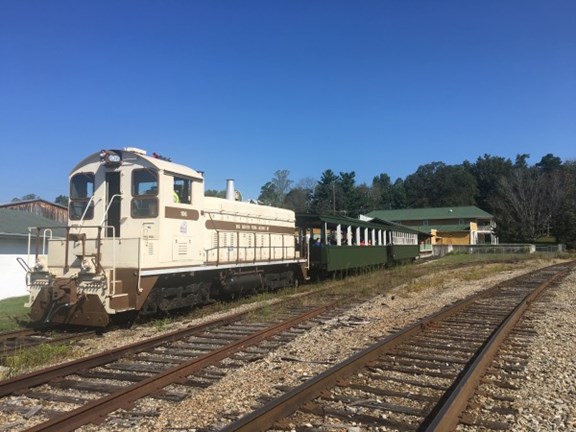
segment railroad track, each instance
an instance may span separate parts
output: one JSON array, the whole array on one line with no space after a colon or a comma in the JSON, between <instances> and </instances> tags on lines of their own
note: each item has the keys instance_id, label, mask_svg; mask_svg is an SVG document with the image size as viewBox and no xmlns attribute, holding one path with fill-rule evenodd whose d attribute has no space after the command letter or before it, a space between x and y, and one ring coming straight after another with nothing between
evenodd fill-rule
<instances>
[{"instance_id":1,"label":"railroad track","mask_svg":"<svg viewBox=\"0 0 576 432\"><path fill-rule=\"evenodd\" d=\"M91 330L72 332L68 331L64 333L54 328L30 329L22 329L5 332L0 333L0 364L4 364L6 358L27 349L47 344L59 344L66 343L92 337L98 332Z\"/></svg>"},{"instance_id":2,"label":"railroad track","mask_svg":"<svg viewBox=\"0 0 576 432\"><path fill-rule=\"evenodd\" d=\"M528 307L543 291L566 276L575 264L573 262L544 268L510 280L457 303L386 338L275 399L219 430L224 431L302 430L315 431L360 427L364 430L427 431L441 431L454 430L460 423L498 430L507 427L506 422L493 420L494 415L507 413L505 408L490 414L467 405L488 370L487 381L497 389L490 395L494 400L507 401L506 390L509 385L505 375L516 374L526 359L516 352L524 346L519 340L530 336L530 326L517 324ZM492 361L503 346L497 364Z\"/></svg>"},{"instance_id":3,"label":"railroad track","mask_svg":"<svg viewBox=\"0 0 576 432\"><path fill-rule=\"evenodd\" d=\"M319 320L326 320L342 312L334 301L320 306L294 306L277 313L277 317L271 322L265 323L247 319L252 312L238 314L196 326L174 331L170 333L109 351L0 382L0 412L18 414L22 419L0 424L0 430L59 431L74 430L82 425L106 421L108 415L114 411L125 410L119 417L141 416L143 412L129 413L137 401L148 396L162 400L179 401L187 397L190 392L210 385L230 371L263 357L272 349L288 342L305 332Z\"/></svg>"}]
</instances>

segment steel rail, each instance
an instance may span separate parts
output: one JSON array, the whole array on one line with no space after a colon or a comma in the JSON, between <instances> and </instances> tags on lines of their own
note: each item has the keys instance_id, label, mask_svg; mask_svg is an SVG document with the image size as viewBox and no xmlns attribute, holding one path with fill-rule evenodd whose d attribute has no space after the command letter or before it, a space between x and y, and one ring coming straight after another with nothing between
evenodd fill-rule
<instances>
[{"instance_id":1,"label":"steel rail","mask_svg":"<svg viewBox=\"0 0 576 432\"><path fill-rule=\"evenodd\" d=\"M537 273L539 269L500 283L484 291L477 293L454 304L384 339L352 356L348 359L330 368L254 411L244 416L221 429L220 432L244 431L249 432L264 431L272 427L276 421L292 414L302 406L321 395L325 390L336 386L339 381L343 380L397 346L411 338L436 322L455 314L477 300L489 296L507 284ZM554 280L561 275L554 275ZM436 430L451 430L449 428ZM571 266L576 265L572 261Z\"/></svg>"},{"instance_id":2,"label":"steel rail","mask_svg":"<svg viewBox=\"0 0 576 432\"><path fill-rule=\"evenodd\" d=\"M25 337L36 333L37 331L38 330L30 329L16 329L18 330L13 330L0 333L0 343L6 341L11 340L16 338Z\"/></svg>"},{"instance_id":3,"label":"steel rail","mask_svg":"<svg viewBox=\"0 0 576 432\"><path fill-rule=\"evenodd\" d=\"M474 361L466 367L430 415L424 421L419 429L428 432L443 432L449 430L454 430L459 423L461 416L475 392L482 377L493 361L502 344L520 320L532 302L537 298L554 282L565 275L568 270L556 274L540 285L526 296L519 305L515 307L505 320L494 332L477 355Z\"/></svg>"},{"instance_id":4,"label":"steel rail","mask_svg":"<svg viewBox=\"0 0 576 432\"><path fill-rule=\"evenodd\" d=\"M73 373L78 370L93 368L119 359L126 355L148 350L164 343L191 336L210 328L234 322L261 308L236 313L198 325L190 325L183 329L178 329L171 332L101 353L96 354L76 360L11 378L0 382L0 397L6 396L15 392L46 383L53 379ZM288 299L288 303L328 290L323 288L318 290L297 294ZM283 301L269 305L274 306L287 303ZM17 333L23 330L16 330L9 333Z\"/></svg>"},{"instance_id":5,"label":"steel rail","mask_svg":"<svg viewBox=\"0 0 576 432\"><path fill-rule=\"evenodd\" d=\"M86 357L29 373L6 380L0 382L0 397L9 395L9 394L46 383L54 379L77 372L79 370L92 368L106 364L119 359L129 354L132 354L151 349L164 343L169 342L194 335L212 327L222 325L236 321L254 311L247 311L234 314L215 320L181 329L178 329L171 332L110 350L103 353L99 353Z\"/></svg>"},{"instance_id":6,"label":"steel rail","mask_svg":"<svg viewBox=\"0 0 576 432\"><path fill-rule=\"evenodd\" d=\"M38 346L39 345L48 344L52 345L60 343L64 343L87 338L92 337L98 333L96 330L92 330L85 332L53 337L54 338L48 337L44 339L40 339L32 340L23 338L33 336L36 334L42 335L42 333L32 332L20 339L13 340L15 345L10 347L6 346L0 348L0 362L4 361L5 358L17 352ZM7 341L0 341L0 344Z\"/></svg>"},{"instance_id":7,"label":"steel rail","mask_svg":"<svg viewBox=\"0 0 576 432\"><path fill-rule=\"evenodd\" d=\"M83 406L72 411L35 426L26 431L31 432L60 432L71 431L90 422L98 423L103 421L105 415L120 408L129 408L138 399L158 391L170 384L180 382L193 373L203 368L226 358L231 354L258 343L272 336L287 330L320 314L336 306L337 302L332 302L273 326L243 338L214 351L169 369L154 376L134 384L100 399L92 401Z\"/></svg>"}]
</instances>

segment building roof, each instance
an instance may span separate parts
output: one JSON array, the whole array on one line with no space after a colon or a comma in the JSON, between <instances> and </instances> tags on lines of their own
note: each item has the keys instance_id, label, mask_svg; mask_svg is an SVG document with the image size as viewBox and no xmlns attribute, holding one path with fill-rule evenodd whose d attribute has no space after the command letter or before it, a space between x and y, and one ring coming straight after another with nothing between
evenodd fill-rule
<instances>
[{"instance_id":1,"label":"building roof","mask_svg":"<svg viewBox=\"0 0 576 432\"><path fill-rule=\"evenodd\" d=\"M386 226L391 229L393 228L398 231L408 232L409 233L413 233L430 237L430 229L422 229L422 227L416 226L411 226L409 227L405 225L388 220L381 219L375 216L370 222L381 224ZM428 227L423 227L426 228Z\"/></svg>"},{"instance_id":2,"label":"building roof","mask_svg":"<svg viewBox=\"0 0 576 432\"><path fill-rule=\"evenodd\" d=\"M470 224L455 224L453 225L432 225L420 228L426 228L429 230L427 231L435 230L438 232L453 232L470 231Z\"/></svg>"},{"instance_id":3,"label":"building roof","mask_svg":"<svg viewBox=\"0 0 576 432\"><path fill-rule=\"evenodd\" d=\"M28 227L65 227L65 224L59 223L55 221L32 213L10 209L0 208L0 237L17 237L28 236ZM64 230L59 230L61 236Z\"/></svg>"},{"instance_id":4,"label":"building roof","mask_svg":"<svg viewBox=\"0 0 576 432\"><path fill-rule=\"evenodd\" d=\"M464 206L460 207L421 208L413 209L385 210L375 210L368 213L367 217L396 221L413 221L426 220L431 221L435 220L456 219L493 219L492 215L474 206Z\"/></svg>"},{"instance_id":5,"label":"building roof","mask_svg":"<svg viewBox=\"0 0 576 432\"><path fill-rule=\"evenodd\" d=\"M0 204L0 209L7 208L13 208L32 203L39 202L46 203L44 204L48 205L63 209L63 210L67 210L67 207L57 203L52 202L42 199L38 198L38 199L27 200L17 201L12 201L14 202Z\"/></svg>"}]
</instances>

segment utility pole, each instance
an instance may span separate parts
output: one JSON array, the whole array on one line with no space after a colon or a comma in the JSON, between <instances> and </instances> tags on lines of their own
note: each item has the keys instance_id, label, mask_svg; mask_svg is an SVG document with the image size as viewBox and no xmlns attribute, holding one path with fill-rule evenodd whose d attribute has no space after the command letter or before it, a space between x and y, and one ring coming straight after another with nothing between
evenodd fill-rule
<instances>
[{"instance_id":1,"label":"utility pole","mask_svg":"<svg viewBox=\"0 0 576 432\"><path fill-rule=\"evenodd\" d=\"M336 212L335 197L335 182L332 182L332 192L333 210L333 214L335 217Z\"/></svg>"}]
</instances>

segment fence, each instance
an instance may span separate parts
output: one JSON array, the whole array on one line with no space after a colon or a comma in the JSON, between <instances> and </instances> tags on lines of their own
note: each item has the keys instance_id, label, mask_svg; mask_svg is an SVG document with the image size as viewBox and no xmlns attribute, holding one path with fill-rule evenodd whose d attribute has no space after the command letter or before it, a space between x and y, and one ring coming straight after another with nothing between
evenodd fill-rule
<instances>
[{"instance_id":1,"label":"fence","mask_svg":"<svg viewBox=\"0 0 576 432\"><path fill-rule=\"evenodd\" d=\"M477 245L433 245L433 252L434 256L443 256L449 253L484 254L519 254L541 252L546 252L553 253L564 252L566 248L565 244L547 245L523 244L500 244L496 245L488 244L481 244Z\"/></svg>"}]
</instances>

